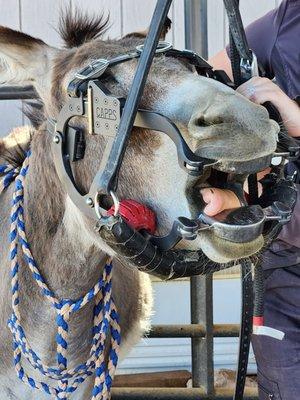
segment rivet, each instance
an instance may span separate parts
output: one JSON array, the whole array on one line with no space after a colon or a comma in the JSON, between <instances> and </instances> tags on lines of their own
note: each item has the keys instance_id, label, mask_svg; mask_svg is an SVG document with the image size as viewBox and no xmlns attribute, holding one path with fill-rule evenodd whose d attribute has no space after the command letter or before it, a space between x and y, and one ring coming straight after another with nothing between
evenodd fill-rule
<instances>
[{"instance_id":1,"label":"rivet","mask_svg":"<svg viewBox=\"0 0 300 400\"><path fill-rule=\"evenodd\" d=\"M87 197L86 202L87 205L92 207L94 204L92 198L88 198Z\"/></svg>"},{"instance_id":2,"label":"rivet","mask_svg":"<svg viewBox=\"0 0 300 400\"><path fill-rule=\"evenodd\" d=\"M70 112L71 111L73 111L73 106L71 104L69 107Z\"/></svg>"},{"instance_id":3,"label":"rivet","mask_svg":"<svg viewBox=\"0 0 300 400\"><path fill-rule=\"evenodd\" d=\"M53 139L53 142L57 144L60 143L60 137L57 135L55 135Z\"/></svg>"}]
</instances>

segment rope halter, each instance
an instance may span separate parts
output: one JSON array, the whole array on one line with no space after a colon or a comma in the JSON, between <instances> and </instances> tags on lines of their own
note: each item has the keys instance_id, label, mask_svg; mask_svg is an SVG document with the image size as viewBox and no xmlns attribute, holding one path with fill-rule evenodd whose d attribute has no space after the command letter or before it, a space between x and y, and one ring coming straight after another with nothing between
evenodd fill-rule
<instances>
[{"instance_id":1,"label":"rope halter","mask_svg":"<svg viewBox=\"0 0 300 400\"><path fill-rule=\"evenodd\" d=\"M24 182L28 171L30 154L29 152L20 170L9 165L0 165L0 175L4 175L0 182L0 194L15 180L15 186L13 196L11 215L10 243L12 307L13 311L8 323L13 336L14 365L18 376L24 383L35 389L40 389L54 398L66 400L89 376L96 375L91 400L109 400L112 383L118 360L118 356L121 339L118 314L112 296L112 265L111 261L105 265L103 276L87 294L77 300L65 299L58 299L47 285L32 255L26 235L24 219ZM42 293L48 300L56 311L56 323L57 327L56 344L56 354L57 364L56 368L45 365L29 344L22 326L19 308L20 301L19 292L19 273L20 265L18 261L18 253L19 247L25 261ZM93 317L93 334L92 343L88 360L72 369L68 369L68 359L69 319L76 312L94 300ZM23 356L34 369L47 378L56 382L52 385L42 381L35 380L26 373L21 362ZM107 363L105 359L105 348L109 345L109 358Z\"/></svg>"}]
</instances>

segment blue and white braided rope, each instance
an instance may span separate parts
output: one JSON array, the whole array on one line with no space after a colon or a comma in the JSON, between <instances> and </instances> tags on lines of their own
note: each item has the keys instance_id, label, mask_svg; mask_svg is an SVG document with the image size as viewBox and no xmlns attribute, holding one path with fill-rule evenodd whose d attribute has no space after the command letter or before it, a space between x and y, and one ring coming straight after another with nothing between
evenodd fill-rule
<instances>
[{"instance_id":1,"label":"blue and white braided rope","mask_svg":"<svg viewBox=\"0 0 300 400\"><path fill-rule=\"evenodd\" d=\"M14 361L16 371L19 378L30 387L41 390L57 399L65 400L91 375L95 374L95 381L91 400L109 400L112 383L118 360L118 356L121 339L118 315L112 296L112 266L111 262L106 265L102 277L86 295L75 301L68 299L59 300L49 288L39 271L31 252L26 236L24 217L24 182L29 166L29 154L28 154L20 171L8 165L0 165L0 173L3 177L0 181L0 195L15 179L11 216L10 245L11 275L12 306L13 312L8 324L13 335ZM48 299L57 312L56 322L58 331L56 336L57 348L57 359L58 367L54 368L44 364L28 343L25 332L22 327L19 309L19 284L18 275L19 271L18 252L19 247L28 266L43 295ZM68 359L67 355L68 345L69 320L72 314L81 309L94 300L94 317L92 347L87 362L72 369L68 369ZM44 376L58 382L58 386L53 386L41 381L37 381L27 375L21 363L22 355L26 358L29 363ZM110 333L110 345L108 365L104 359L105 347Z\"/></svg>"}]
</instances>

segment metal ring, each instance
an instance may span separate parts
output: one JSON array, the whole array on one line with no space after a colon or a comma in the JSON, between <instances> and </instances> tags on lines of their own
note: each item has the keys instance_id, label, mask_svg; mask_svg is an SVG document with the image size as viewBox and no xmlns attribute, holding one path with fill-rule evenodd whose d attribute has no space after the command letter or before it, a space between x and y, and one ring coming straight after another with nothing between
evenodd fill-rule
<instances>
[{"instance_id":1,"label":"metal ring","mask_svg":"<svg viewBox=\"0 0 300 400\"><path fill-rule=\"evenodd\" d=\"M113 200L114 204L114 215L116 218L119 214L120 206L120 202L118 198L114 192L112 191L110 191L110 194Z\"/></svg>"},{"instance_id":2,"label":"metal ring","mask_svg":"<svg viewBox=\"0 0 300 400\"><path fill-rule=\"evenodd\" d=\"M168 42L163 41L159 41L155 52L156 54L163 53L173 48L172 44ZM136 50L138 53L142 53L144 46L144 44L136 46Z\"/></svg>"},{"instance_id":3,"label":"metal ring","mask_svg":"<svg viewBox=\"0 0 300 400\"><path fill-rule=\"evenodd\" d=\"M107 212L106 215L102 214L101 210L104 210L100 207L99 200L99 196L98 192L95 196L94 205L95 203L95 211L98 218L100 220L108 217ZM112 191L110 191L110 195L112 198L114 205L114 212L113 216L116 217L119 215L120 206L120 202L116 194Z\"/></svg>"},{"instance_id":4,"label":"metal ring","mask_svg":"<svg viewBox=\"0 0 300 400\"><path fill-rule=\"evenodd\" d=\"M101 210L101 209L98 199L99 194L97 192L95 196L94 203L95 207L94 208L97 216L99 220L104 219L102 218L106 216L102 214L100 210Z\"/></svg>"}]
</instances>

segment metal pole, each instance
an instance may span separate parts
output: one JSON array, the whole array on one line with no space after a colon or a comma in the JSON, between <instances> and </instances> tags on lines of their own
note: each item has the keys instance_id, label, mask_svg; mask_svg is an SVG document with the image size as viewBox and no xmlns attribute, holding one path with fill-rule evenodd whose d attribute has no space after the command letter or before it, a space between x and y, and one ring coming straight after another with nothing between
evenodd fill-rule
<instances>
[{"instance_id":1,"label":"metal pole","mask_svg":"<svg viewBox=\"0 0 300 400\"><path fill-rule=\"evenodd\" d=\"M191 277L190 296L191 294L191 324L203 324L206 334L204 338L196 337L192 338L192 366L193 386L196 387L204 386L207 396L213 396L214 392L213 350L213 307L212 284L212 275L203 276ZM205 58L208 58L207 23L207 0L185 0L185 35L186 47L191 50L195 51Z\"/></svg>"},{"instance_id":2,"label":"metal pole","mask_svg":"<svg viewBox=\"0 0 300 400\"><path fill-rule=\"evenodd\" d=\"M193 50L200 54L203 58L208 59L208 45L207 16L207 0L185 0L185 38L186 48Z\"/></svg>"},{"instance_id":3,"label":"metal pole","mask_svg":"<svg viewBox=\"0 0 300 400\"><path fill-rule=\"evenodd\" d=\"M0 100L22 100L35 99L39 97L33 87L29 86L24 87L10 86L1 86L0 89Z\"/></svg>"},{"instance_id":4,"label":"metal pole","mask_svg":"<svg viewBox=\"0 0 300 400\"><path fill-rule=\"evenodd\" d=\"M118 130L113 143L107 162L105 169L101 175L98 183L98 192L106 193L116 189L117 185L117 177L124 155L134 123L138 108L152 63L160 36L170 8L172 0L157 0L157 2L144 45L132 83L125 104Z\"/></svg>"},{"instance_id":5,"label":"metal pole","mask_svg":"<svg viewBox=\"0 0 300 400\"><path fill-rule=\"evenodd\" d=\"M213 306L212 283L212 275L210 274L204 276L192 277L190 286L191 306L191 324L202 324L205 328L206 334L203 338L197 337L193 337L191 341L192 349L192 373L193 387L204 387L207 395L212 397L214 394L214 376L213 353Z\"/></svg>"},{"instance_id":6,"label":"metal pole","mask_svg":"<svg viewBox=\"0 0 300 400\"><path fill-rule=\"evenodd\" d=\"M207 334L205 326L196 323L194 324L190 324L180 325L176 324L172 325L153 325L150 332L145 337L150 338L205 338ZM239 337L240 329L240 324L217 324L213 326L213 336L226 338L231 337Z\"/></svg>"}]
</instances>

